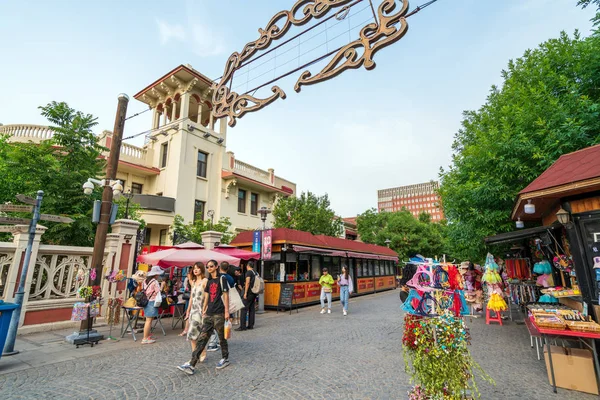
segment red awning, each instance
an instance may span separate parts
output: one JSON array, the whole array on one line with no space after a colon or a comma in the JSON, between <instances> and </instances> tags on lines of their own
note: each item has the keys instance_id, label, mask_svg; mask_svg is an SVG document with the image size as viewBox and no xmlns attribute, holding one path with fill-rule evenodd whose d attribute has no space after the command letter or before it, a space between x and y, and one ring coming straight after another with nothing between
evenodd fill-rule
<instances>
[{"instance_id":1,"label":"red awning","mask_svg":"<svg viewBox=\"0 0 600 400\"><path fill-rule=\"evenodd\" d=\"M293 250L300 253L306 252L315 253L331 256L333 256L346 257L346 253L345 251L341 251L319 248L309 247L305 246L293 245Z\"/></svg>"},{"instance_id":2,"label":"red awning","mask_svg":"<svg viewBox=\"0 0 600 400\"><path fill-rule=\"evenodd\" d=\"M244 260L260 260L260 253L239 249L232 246L222 246L222 245L214 248L213 250L220 253Z\"/></svg>"}]
</instances>

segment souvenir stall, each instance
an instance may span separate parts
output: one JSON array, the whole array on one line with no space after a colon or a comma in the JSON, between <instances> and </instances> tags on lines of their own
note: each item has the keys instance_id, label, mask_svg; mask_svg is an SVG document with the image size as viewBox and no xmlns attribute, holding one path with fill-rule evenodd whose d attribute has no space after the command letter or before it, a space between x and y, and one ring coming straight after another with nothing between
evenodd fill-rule
<instances>
[{"instance_id":1,"label":"souvenir stall","mask_svg":"<svg viewBox=\"0 0 600 400\"><path fill-rule=\"evenodd\" d=\"M467 347L470 343L470 333L461 315L469 313L463 293L463 279L456 266L451 264L427 263L419 263L417 270L407 284L410 289L408 297L401 307L407 312L404 322L403 346L405 363L412 380L416 383L408 394L408 398L413 400L446 398L450 399L475 398L479 396L475 379L479 378L491 382L492 380L471 357Z\"/></svg>"},{"instance_id":2,"label":"souvenir stall","mask_svg":"<svg viewBox=\"0 0 600 400\"><path fill-rule=\"evenodd\" d=\"M600 279L600 262L595 263L600 254L600 146L593 146L560 157L555 163L519 193L512 212L512 218L518 229L513 232L504 233L486 239L486 244L509 244L514 259L525 258L526 264L507 264L510 273L520 286L515 288L511 284L511 299L525 307L525 324L531 336L541 338L549 379L556 393L556 386L597 394L598 388L593 372L600 373L596 343L600 336L600 326L596 322L600 316L599 297ZM551 346L551 339L560 339L561 346ZM542 225L534 228L525 228L525 223L531 226ZM575 345L586 346L577 349Z\"/></svg>"},{"instance_id":3,"label":"souvenir stall","mask_svg":"<svg viewBox=\"0 0 600 400\"><path fill-rule=\"evenodd\" d=\"M500 267L496 262L492 254L488 253L486 259L485 268L485 272L481 280L486 283L487 295L488 301L486 307L486 324L490 324L490 322L494 321L502 325L502 317L501 312L507 310L507 305L504 299L503 285L503 281L499 271ZM495 312L495 316L490 314Z\"/></svg>"}]
</instances>

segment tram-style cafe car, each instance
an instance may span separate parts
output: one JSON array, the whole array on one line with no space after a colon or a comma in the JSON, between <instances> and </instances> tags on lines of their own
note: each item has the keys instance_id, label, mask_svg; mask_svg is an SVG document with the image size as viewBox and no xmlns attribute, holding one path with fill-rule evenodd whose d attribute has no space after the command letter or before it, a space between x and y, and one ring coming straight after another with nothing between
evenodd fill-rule
<instances>
[{"instance_id":1,"label":"tram-style cafe car","mask_svg":"<svg viewBox=\"0 0 600 400\"><path fill-rule=\"evenodd\" d=\"M386 247L349 240L285 228L270 229L271 241L271 254L269 259L263 258L264 265L261 272L265 281L264 305L268 308L277 308L281 284L294 284L294 305L301 305L319 302L321 288L318 282L323 268L326 268L336 281L343 265L347 266L352 277L356 295L368 294L395 288L398 258L394 251ZM252 251L253 231L239 233L229 245ZM339 286L333 285L333 298L339 298Z\"/></svg>"}]
</instances>

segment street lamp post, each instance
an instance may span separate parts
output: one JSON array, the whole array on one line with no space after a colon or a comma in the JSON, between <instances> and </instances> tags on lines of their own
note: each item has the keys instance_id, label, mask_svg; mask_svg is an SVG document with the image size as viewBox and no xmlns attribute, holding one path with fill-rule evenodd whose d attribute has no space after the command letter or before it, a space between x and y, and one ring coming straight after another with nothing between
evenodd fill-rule
<instances>
[{"instance_id":1,"label":"street lamp post","mask_svg":"<svg viewBox=\"0 0 600 400\"><path fill-rule=\"evenodd\" d=\"M391 242L391 241L390 239L386 239L384 242L389 249Z\"/></svg>"},{"instance_id":2,"label":"street lamp post","mask_svg":"<svg viewBox=\"0 0 600 400\"><path fill-rule=\"evenodd\" d=\"M258 211L261 217L262 222L261 239L261 251L260 260L261 262L259 275L264 278L264 273L263 244L263 239L264 231L266 226L266 222L267 216L273 211L263 206ZM259 306L258 313L264 313L264 294L259 296Z\"/></svg>"},{"instance_id":3,"label":"street lamp post","mask_svg":"<svg viewBox=\"0 0 600 400\"><path fill-rule=\"evenodd\" d=\"M130 200L134 195L131 191L132 190L128 190L125 194L124 192L123 195L126 199L126 206L125 215L125 219L129 219L129 215L128 212L129 208L129 204Z\"/></svg>"}]
</instances>

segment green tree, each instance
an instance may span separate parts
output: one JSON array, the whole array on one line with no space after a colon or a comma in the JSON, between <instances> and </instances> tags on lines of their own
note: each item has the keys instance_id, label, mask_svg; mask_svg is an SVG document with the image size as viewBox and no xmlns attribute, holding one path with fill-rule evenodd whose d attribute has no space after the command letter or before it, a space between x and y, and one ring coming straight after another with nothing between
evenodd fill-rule
<instances>
[{"instance_id":1,"label":"green tree","mask_svg":"<svg viewBox=\"0 0 600 400\"><path fill-rule=\"evenodd\" d=\"M140 204L130 199L128 208L127 205L127 200L123 195L118 199L112 201L119 205L116 219L125 219L126 217L131 220L134 220L140 223L139 229L144 229L146 226L146 222L141 216L141 208ZM126 210L129 213L126 216Z\"/></svg>"},{"instance_id":2,"label":"green tree","mask_svg":"<svg viewBox=\"0 0 600 400\"><path fill-rule=\"evenodd\" d=\"M300 197L291 196L286 198L279 198L273 210L273 215L275 218L275 228L290 228L309 232L316 235L321 234L331 236L339 236L343 230L343 222L330 207L330 202L327 194L320 197L309 191L301 193Z\"/></svg>"},{"instance_id":3,"label":"green tree","mask_svg":"<svg viewBox=\"0 0 600 400\"><path fill-rule=\"evenodd\" d=\"M369 209L357 217L357 230L363 242L386 246L386 240L390 240L390 248L397 252L401 260L418 253L422 254L427 257L442 257L446 250L446 243L444 235L445 223L431 223L429 215L423 212L418 219L414 218L412 214L405 209L397 212L387 212L383 211L378 213L376 209Z\"/></svg>"},{"instance_id":4,"label":"green tree","mask_svg":"<svg viewBox=\"0 0 600 400\"><path fill-rule=\"evenodd\" d=\"M206 231L210 230L215 231L222 232L223 234L221 241L222 244L229 244L233 238L234 233L230 231L231 223L229 217L221 217L215 225L209 220L203 220L197 217L196 221L185 224L183 217L177 214L171 227L171 238L174 244L181 244L190 241L201 244L202 240L201 234Z\"/></svg>"},{"instance_id":5,"label":"green tree","mask_svg":"<svg viewBox=\"0 0 600 400\"><path fill-rule=\"evenodd\" d=\"M41 239L47 243L70 245L89 246L93 244L95 228L91 221L93 200L99 198L99 192L90 197L83 194L82 185L89 177L100 177L105 162L99 157L103 148L98 145L97 139L91 129L97 125L96 117L73 109L66 103L52 102L40 108L41 114L49 120L54 134L52 138L39 144L29 143L9 143L6 137L0 139L0 202L15 201L14 196L18 193L34 196L39 189L45 192L41 212L49 214L67 215L76 220L70 224L43 222L48 229Z\"/></svg>"},{"instance_id":6,"label":"green tree","mask_svg":"<svg viewBox=\"0 0 600 400\"><path fill-rule=\"evenodd\" d=\"M594 18L592 18L592 22L593 22L595 26L600 25L600 0L578 0L578 5L584 8L588 7L590 5L595 5L597 8L597 12Z\"/></svg>"},{"instance_id":7,"label":"green tree","mask_svg":"<svg viewBox=\"0 0 600 400\"><path fill-rule=\"evenodd\" d=\"M454 254L462 259L483 260L486 252L483 240L486 236L514 230L514 223L510 221L510 214L517 194L562 155L600 142L600 36L596 34L584 39L576 32L572 38L563 32L559 38L546 41L536 49L527 51L521 58L509 62L507 70L502 72L504 81L501 87L493 86L485 104L478 111L465 111L462 127L454 137L452 163L449 169L440 171L441 184L440 193L448 222L448 238Z\"/></svg>"}]
</instances>

